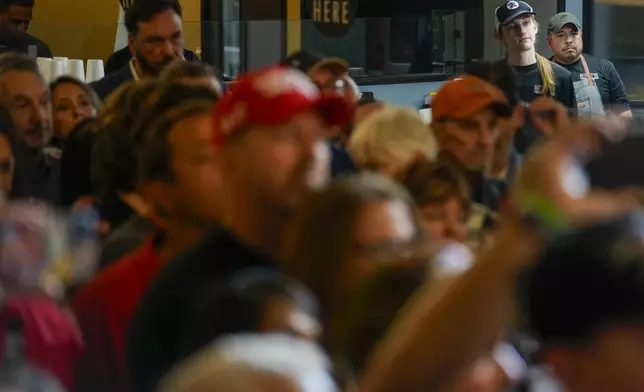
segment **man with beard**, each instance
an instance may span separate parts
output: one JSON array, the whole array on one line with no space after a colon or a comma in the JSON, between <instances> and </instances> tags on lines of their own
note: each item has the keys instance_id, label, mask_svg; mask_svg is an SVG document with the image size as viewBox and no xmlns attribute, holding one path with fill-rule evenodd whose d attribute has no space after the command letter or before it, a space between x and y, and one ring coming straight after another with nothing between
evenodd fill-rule
<instances>
[{"instance_id":1,"label":"man with beard","mask_svg":"<svg viewBox=\"0 0 644 392\"><path fill-rule=\"evenodd\" d=\"M181 15L182 11L177 0L138 0L126 11L125 22L129 34L128 45L134 55L126 67L115 73L108 75L92 84L93 89L103 101L115 90L126 81L157 77L166 65L178 58L183 59L184 44Z\"/></svg>"},{"instance_id":2,"label":"man with beard","mask_svg":"<svg viewBox=\"0 0 644 392\"><path fill-rule=\"evenodd\" d=\"M137 392L153 392L160 379L176 361L193 353L181 349L198 318L194 315L205 312L199 300L228 285L231 277L239 271L254 268L279 269L276 259L281 243L280 238L289 211L297 200L307 189L307 182L317 148L329 135L330 129L345 125L350 120L351 110L346 100L335 94L325 95L300 71L283 67L276 67L249 74L241 79L216 105L214 115L214 142L216 146L222 185L216 200L220 208L219 225L207 232L201 241L169 262L149 288L133 318L126 346L134 377Z\"/></svg>"},{"instance_id":3,"label":"man with beard","mask_svg":"<svg viewBox=\"0 0 644 392\"><path fill-rule=\"evenodd\" d=\"M608 111L627 117L632 117L629 100L627 96L625 86L613 64L609 61L586 54L582 54L583 49L582 28L580 21L571 13L563 12L553 16L548 25L548 42L554 54L552 60L566 69L572 74L577 102L577 111L580 116L601 115Z\"/></svg>"},{"instance_id":4,"label":"man with beard","mask_svg":"<svg viewBox=\"0 0 644 392\"><path fill-rule=\"evenodd\" d=\"M15 157L15 166L11 198L34 198L57 203L59 198L59 160L45 153L44 149L51 135L52 113L49 87L39 73L37 64L30 58L23 54L7 53L0 56L0 83L1 89L0 100L5 118L2 122L9 125L9 134Z\"/></svg>"}]
</instances>

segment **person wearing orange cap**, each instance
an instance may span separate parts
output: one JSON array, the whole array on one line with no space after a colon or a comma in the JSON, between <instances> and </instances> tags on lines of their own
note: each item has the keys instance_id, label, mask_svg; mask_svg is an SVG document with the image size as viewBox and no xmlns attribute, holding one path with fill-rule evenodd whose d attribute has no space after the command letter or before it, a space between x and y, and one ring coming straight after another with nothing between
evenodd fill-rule
<instances>
[{"instance_id":1,"label":"person wearing orange cap","mask_svg":"<svg viewBox=\"0 0 644 392\"><path fill-rule=\"evenodd\" d=\"M470 198L473 202L472 212L468 223L471 241L478 239L481 229L493 221L493 212L498 206L501 195L495 188L497 184L486 177L485 170L491 163L499 130L498 117L510 117L514 111L504 94L496 87L474 76L466 75L446 82L437 93L432 102L432 120L431 127L436 136L442 156L452 157L456 164L467 170L471 193Z\"/></svg>"},{"instance_id":2,"label":"person wearing orange cap","mask_svg":"<svg viewBox=\"0 0 644 392\"><path fill-rule=\"evenodd\" d=\"M185 347L186 335L199 321L198 312L203 312L203 298L228 285L233 274L249 268L279 270L278 257L282 228L294 203L308 190L310 169L313 165L319 144L329 137L329 130L347 125L352 116L351 106L338 94L325 95L303 72L280 65L245 75L227 91L215 107L213 118L213 141L217 148L222 186L217 200L220 210L219 224L206 234L199 243L173 259L158 276L144 296L132 321L127 347L137 392L153 392L161 378L177 360L191 354Z\"/></svg>"}]
</instances>

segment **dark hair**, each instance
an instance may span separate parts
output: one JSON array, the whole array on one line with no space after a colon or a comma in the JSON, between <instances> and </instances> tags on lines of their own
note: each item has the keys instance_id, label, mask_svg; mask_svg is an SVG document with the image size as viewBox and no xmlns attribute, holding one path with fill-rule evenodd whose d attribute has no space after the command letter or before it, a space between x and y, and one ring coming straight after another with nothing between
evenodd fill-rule
<instances>
[{"instance_id":1,"label":"dark hair","mask_svg":"<svg viewBox=\"0 0 644 392\"><path fill-rule=\"evenodd\" d=\"M197 114L208 113L216 101L217 97L213 91L205 87L187 85L177 82L173 83L163 83L158 88L148 99L141 109L141 115L133 126L133 132L144 135L145 141L142 147L138 168L138 180L145 180L172 181L174 177L171 165L172 150L168 137L173 127L177 122Z\"/></svg>"},{"instance_id":2,"label":"dark hair","mask_svg":"<svg viewBox=\"0 0 644 392\"><path fill-rule=\"evenodd\" d=\"M175 60L162 71L159 78L164 81L169 82L180 80L186 78L206 78L210 77L213 78L217 76L214 67L199 61L191 61Z\"/></svg>"},{"instance_id":3,"label":"dark hair","mask_svg":"<svg viewBox=\"0 0 644 392\"><path fill-rule=\"evenodd\" d=\"M10 6L14 5L33 8L35 4L35 0L0 0L0 11L6 11Z\"/></svg>"},{"instance_id":4,"label":"dark hair","mask_svg":"<svg viewBox=\"0 0 644 392\"><path fill-rule=\"evenodd\" d=\"M517 73L509 63L503 60L493 61L495 62L483 61L471 63L466 70L467 74L477 77L494 85L502 91L511 105L515 106L519 104L518 87L519 86Z\"/></svg>"},{"instance_id":5,"label":"dark hair","mask_svg":"<svg viewBox=\"0 0 644 392\"><path fill-rule=\"evenodd\" d=\"M437 163L431 162L425 159L419 159L414 162L405 170L398 175L400 182L411 194L417 206L421 207L428 204L442 203L453 197L457 197L463 209L465 216L469 215L470 205L470 191L465 173L458 167L452 165L443 158Z\"/></svg>"},{"instance_id":6,"label":"dark hair","mask_svg":"<svg viewBox=\"0 0 644 392\"><path fill-rule=\"evenodd\" d=\"M20 71L31 72L35 74L42 79L38 66L35 60L25 54L13 52L7 52L0 55L0 75L1 75L7 72L16 71Z\"/></svg>"},{"instance_id":7,"label":"dark hair","mask_svg":"<svg viewBox=\"0 0 644 392\"><path fill-rule=\"evenodd\" d=\"M63 152L60 162L60 173L61 205L64 207L70 207L79 198L85 196L89 196L93 194L93 190L90 171L92 156L92 151L95 140L95 133L93 127L97 120L89 118L82 121L72 129L63 148Z\"/></svg>"},{"instance_id":8,"label":"dark hair","mask_svg":"<svg viewBox=\"0 0 644 392\"><path fill-rule=\"evenodd\" d=\"M55 80L50 83L49 88L52 94L57 87L66 84L73 84L77 86L83 90L88 96L93 106L99 111L101 104L100 100L92 88L87 84L79 80L74 77L68 75L64 75L59 77Z\"/></svg>"},{"instance_id":9,"label":"dark hair","mask_svg":"<svg viewBox=\"0 0 644 392\"><path fill-rule=\"evenodd\" d=\"M134 34L138 33L138 24L141 22L148 22L156 15L171 9L181 17L182 15L182 9L178 1L179 0L136 0L132 6L127 9L125 13L125 25L129 34Z\"/></svg>"},{"instance_id":10,"label":"dark hair","mask_svg":"<svg viewBox=\"0 0 644 392\"><path fill-rule=\"evenodd\" d=\"M401 310L417 289L423 285L427 276L427 265L402 266L390 265L381 268L374 274L364 280L346 310L346 321L343 338L347 359L358 377L362 372L367 357L384 335Z\"/></svg>"},{"instance_id":11,"label":"dark hair","mask_svg":"<svg viewBox=\"0 0 644 392\"><path fill-rule=\"evenodd\" d=\"M180 352L183 357L187 357L223 335L232 333L259 332L266 307L269 301L276 298L283 298L293 302L297 308L313 318L318 318L318 304L314 296L304 284L289 276L279 272L260 269L247 269L239 272L219 284L209 286L197 296L198 300L195 306L194 317L191 318L184 341L180 342Z\"/></svg>"},{"instance_id":12,"label":"dark hair","mask_svg":"<svg viewBox=\"0 0 644 392\"><path fill-rule=\"evenodd\" d=\"M155 81L146 81L136 82L132 81L125 84L109 97L99 115L95 124L96 140L93 153L92 168L92 178L101 199L122 193L133 192L136 188L136 170L139 152L143 142L143 137L135 132L133 125L145 100L150 96L159 83Z\"/></svg>"}]
</instances>

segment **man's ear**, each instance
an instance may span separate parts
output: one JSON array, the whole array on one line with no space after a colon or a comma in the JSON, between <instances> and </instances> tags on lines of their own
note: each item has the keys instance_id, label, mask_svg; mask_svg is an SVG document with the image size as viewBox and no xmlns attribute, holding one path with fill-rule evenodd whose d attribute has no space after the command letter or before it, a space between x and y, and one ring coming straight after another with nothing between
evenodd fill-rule
<instances>
[{"instance_id":1,"label":"man's ear","mask_svg":"<svg viewBox=\"0 0 644 392\"><path fill-rule=\"evenodd\" d=\"M139 189L139 193L142 203L147 209L147 216L150 217L164 218L170 201L171 193L168 188L168 184L161 181L145 181L140 184Z\"/></svg>"},{"instance_id":2,"label":"man's ear","mask_svg":"<svg viewBox=\"0 0 644 392\"><path fill-rule=\"evenodd\" d=\"M137 37L133 34L129 34L128 37L128 45L131 55L134 56L136 52L135 44L136 38Z\"/></svg>"}]
</instances>

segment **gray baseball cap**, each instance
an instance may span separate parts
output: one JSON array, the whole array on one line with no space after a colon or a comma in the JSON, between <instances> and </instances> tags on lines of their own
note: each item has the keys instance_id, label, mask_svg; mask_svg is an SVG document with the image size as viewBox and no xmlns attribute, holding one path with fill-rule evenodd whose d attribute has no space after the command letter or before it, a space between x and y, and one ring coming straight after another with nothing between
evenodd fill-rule
<instances>
[{"instance_id":1,"label":"gray baseball cap","mask_svg":"<svg viewBox=\"0 0 644 392\"><path fill-rule=\"evenodd\" d=\"M582 27L581 23L576 16L570 13L566 12L562 12L553 16L550 20L548 24L548 34L553 33L559 33L566 25L571 24L579 30L577 31L581 31Z\"/></svg>"}]
</instances>

